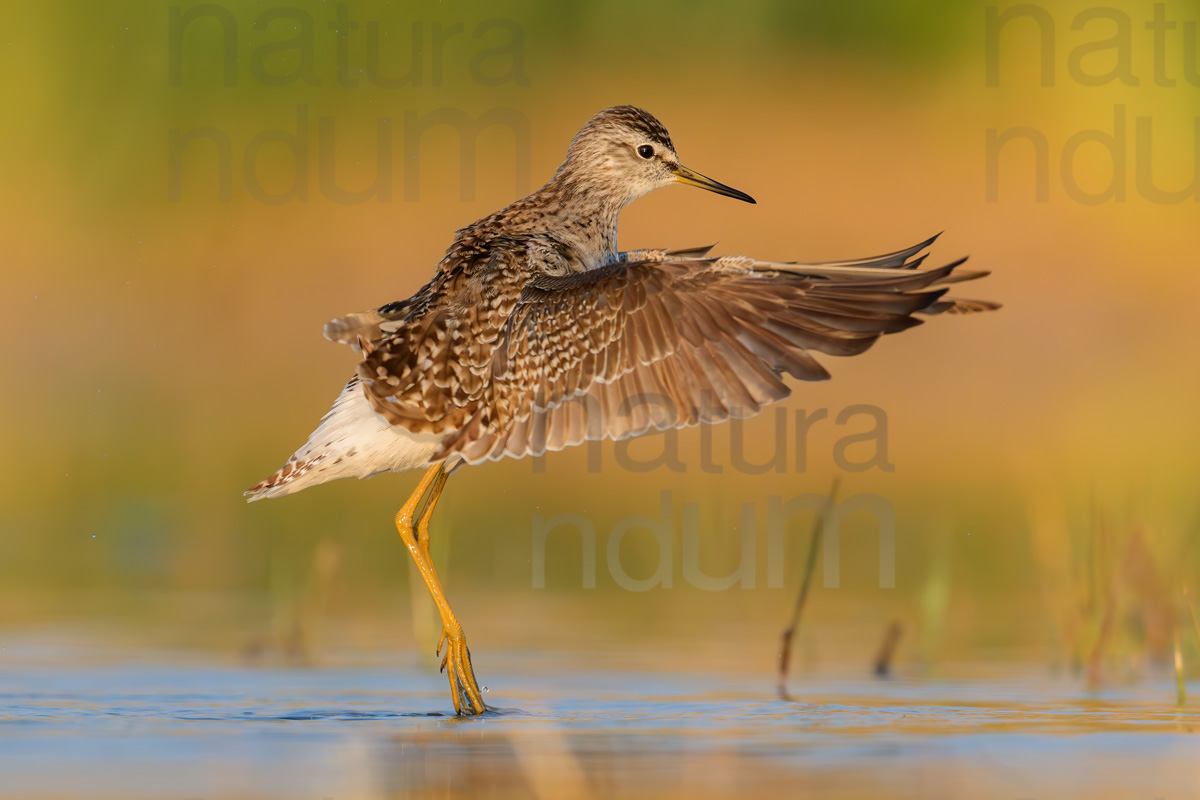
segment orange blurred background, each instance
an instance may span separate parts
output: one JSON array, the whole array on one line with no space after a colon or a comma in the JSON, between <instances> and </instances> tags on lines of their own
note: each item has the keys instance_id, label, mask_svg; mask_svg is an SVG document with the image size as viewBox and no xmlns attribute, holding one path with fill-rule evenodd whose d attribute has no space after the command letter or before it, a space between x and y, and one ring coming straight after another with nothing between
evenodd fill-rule
<instances>
[{"instance_id":1,"label":"orange blurred background","mask_svg":"<svg viewBox=\"0 0 1200 800\"><path fill-rule=\"evenodd\" d=\"M434 536L449 587L480 649L505 643L584 647L597 636L631 640L668 630L713 660L733 641L768 652L798 584L807 520L792 521L785 589L766 587L765 524L769 498L829 491L837 442L860 429L832 418L860 403L886 412L889 473L877 468L843 475L844 493L879 493L896 508L896 588L878 587L874 522L852 517L843 536L840 586L811 597L808 620L823 648L867 659L890 619L906 623L905 657L1076 659L1094 650L1108 586L1121 586L1128 614L1182 613L1180 587L1200 577L1195 525L1200 372L1195 369L1200 96L1183 42L1200 15L1197 3L1160 4L1176 25L1155 42L1153 6L1123 2L1102 13L1076 2L1021 16L1005 4L854 2L850 4L644 4L226 3L203 15L193 3L12 4L0 11L0 76L8 109L0 129L0 258L5 274L2 413L8 456L0 467L0 625L27 630L119 630L131 638L224 648L305 617L316 652L367 650L409 636L407 559L390 526L416 475L341 482L248 508L240 495L302 444L355 366L354 354L320 336L327 319L407 297L426 281L454 231L542 184L561 160L570 137L595 110L623 102L646 107L669 127L683 163L756 196L758 206L673 187L637 202L622 215L622 248L717 245L717 251L785 261L862 256L901 248L944 229L930 263L966 256L993 275L961 291L1005 304L998 314L935 319L852 360L825 359L834 381L796 386L785 415L829 409L808 437L803 471L790 427L788 470L752 476L733 468L729 427L712 431L718 475L699 468L700 431L677 435L686 471L622 469L610 442L591 471L586 449L462 470L450 484ZM742 503L758 513L757 586L707 593L681 578L680 530L674 530L673 586L625 593L605 568L605 537L629 515L659 515L660 492L669 490L677 529L683 503L700 503L703 569L718 576L736 568ZM579 538L568 530L549 539L545 589L533 589L533 519L566 512L585 516L598 530L599 588L582 589ZM623 569L641 578L654 573L660 553L646 531L631 531L620 550ZM780 423L770 412L743 426L746 458L766 462ZM1141 625L1129 627L1131 661L1155 647ZM343 193L390 183L390 197L338 198ZM442 117L485 126L473 144ZM627 448L643 460L662 452L662 437ZM1166 204L1158 190L1194 188L1189 198ZM1090 204L1086 198L1123 185L1121 196ZM1015 138L989 153L989 139L1016 130ZM411 636L424 637L417 593Z\"/></svg>"}]
</instances>

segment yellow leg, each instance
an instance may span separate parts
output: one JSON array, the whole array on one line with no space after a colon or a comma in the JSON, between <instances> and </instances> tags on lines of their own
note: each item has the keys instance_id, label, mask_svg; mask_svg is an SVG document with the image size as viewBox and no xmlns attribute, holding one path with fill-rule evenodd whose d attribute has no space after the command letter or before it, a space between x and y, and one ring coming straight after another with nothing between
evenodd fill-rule
<instances>
[{"instance_id":1,"label":"yellow leg","mask_svg":"<svg viewBox=\"0 0 1200 800\"><path fill-rule=\"evenodd\" d=\"M440 654L442 644L446 644L446 651L441 668L448 673L456 714L467 716L483 713L486 709L473 670L464 634L447 601L429 552L428 523L449 474L440 463L429 468L423 476L416 489L396 516L396 526L433 598L443 621L443 633L437 650ZM415 531L413 524L414 513L420 499L429 492L417 520Z\"/></svg>"},{"instance_id":2,"label":"yellow leg","mask_svg":"<svg viewBox=\"0 0 1200 800\"><path fill-rule=\"evenodd\" d=\"M415 533L422 557L440 585L440 580L430 552L430 539L428 529L428 525L433 513L434 507L448 478L449 473L444 469L439 469L435 474L425 502L417 518ZM435 654L440 656L447 637L445 625L446 614L442 613L444 628L436 647ZM441 669L445 670L445 660L443 660Z\"/></svg>"},{"instance_id":3,"label":"yellow leg","mask_svg":"<svg viewBox=\"0 0 1200 800\"><path fill-rule=\"evenodd\" d=\"M429 550L430 542L428 530L428 525L433 513L434 507L449 477L449 473L443 468L439 468L435 475L428 493L428 497L417 519L416 530L416 537L425 560L436 573Z\"/></svg>"}]
</instances>

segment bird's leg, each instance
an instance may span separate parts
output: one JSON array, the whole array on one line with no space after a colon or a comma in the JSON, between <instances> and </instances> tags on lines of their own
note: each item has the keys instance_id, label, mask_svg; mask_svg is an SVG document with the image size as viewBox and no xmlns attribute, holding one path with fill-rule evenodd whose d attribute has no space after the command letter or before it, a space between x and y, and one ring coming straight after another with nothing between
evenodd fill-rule
<instances>
[{"instance_id":1,"label":"bird's leg","mask_svg":"<svg viewBox=\"0 0 1200 800\"><path fill-rule=\"evenodd\" d=\"M434 596L443 620L443 632L437 648L437 654L441 655L442 645L447 646L442 662L442 669L447 671L453 693L456 698L456 710L463 715L477 714L486 709L475 676L464 634L441 590L440 581L429 550L430 542L428 526L436 505L450 473L443 467L435 476L424 505L418 517L416 528L416 537L424 559L433 576L438 588Z\"/></svg>"},{"instance_id":2,"label":"bird's leg","mask_svg":"<svg viewBox=\"0 0 1200 800\"><path fill-rule=\"evenodd\" d=\"M437 575L430 552L430 540L428 530L428 525L433 513L434 507L449 476L449 472L442 468L435 475L425 503L418 516L415 530L416 538L425 560Z\"/></svg>"},{"instance_id":3,"label":"bird's leg","mask_svg":"<svg viewBox=\"0 0 1200 800\"><path fill-rule=\"evenodd\" d=\"M430 541L428 526L437 500L449 476L449 472L442 468L435 474L429 493L417 519L415 534L422 556L435 578L440 582L430 551ZM434 654L440 656L442 647L447 637L445 625ZM443 660L443 670L446 665Z\"/></svg>"},{"instance_id":4,"label":"bird's leg","mask_svg":"<svg viewBox=\"0 0 1200 800\"><path fill-rule=\"evenodd\" d=\"M443 623L443 632L439 646L446 644L446 652L442 662L442 669L448 672L456 714L467 716L479 714L486 710L473 670L464 634L447 601L429 552L428 523L449 473L439 464L429 468L423 476L415 491L396 516L396 526L439 610ZM418 517L414 532L413 520L417 505L427 491L428 495Z\"/></svg>"}]
</instances>

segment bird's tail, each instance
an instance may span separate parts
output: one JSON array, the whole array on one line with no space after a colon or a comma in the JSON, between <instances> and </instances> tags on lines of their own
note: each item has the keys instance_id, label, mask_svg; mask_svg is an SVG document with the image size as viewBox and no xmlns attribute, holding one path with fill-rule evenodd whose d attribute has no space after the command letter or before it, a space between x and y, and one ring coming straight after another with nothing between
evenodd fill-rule
<instances>
[{"instance_id":1,"label":"bird's tail","mask_svg":"<svg viewBox=\"0 0 1200 800\"><path fill-rule=\"evenodd\" d=\"M291 456L283 467L245 492L250 501L289 494L310 486L345 477L367 478L384 471L401 471L426 465L437 444L437 437L430 434L415 434L388 422L373 410L364 392L360 378L356 376L348 382L330 410L304 445Z\"/></svg>"},{"instance_id":2,"label":"bird's tail","mask_svg":"<svg viewBox=\"0 0 1200 800\"><path fill-rule=\"evenodd\" d=\"M357 377L348 382L330 410L303 446L293 454L281 468L246 491L244 495L251 501L290 494L308 486L345 476L346 470L338 469L345 463L346 455L355 455L346 445L346 438L338 434L345 428L346 412L352 412L358 398L361 404L366 404Z\"/></svg>"}]
</instances>

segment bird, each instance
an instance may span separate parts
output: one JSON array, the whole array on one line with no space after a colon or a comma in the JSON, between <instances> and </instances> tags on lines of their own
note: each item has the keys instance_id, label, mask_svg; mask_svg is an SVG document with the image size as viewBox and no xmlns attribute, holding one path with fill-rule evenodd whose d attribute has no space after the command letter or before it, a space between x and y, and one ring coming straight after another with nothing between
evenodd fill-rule
<instances>
[{"instance_id":1,"label":"bird","mask_svg":"<svg viewBox=\"0 0 1200 800\"><path fill-rule=\"evenodd\" d=\"M436 649L449 682L456 715L473 716L493 711L483 700L462 626L451 609L430 554L429 522L450 474L464 465L544 454L582 443L747 417L791 395L785 375L803 382L831 377L814 355L850 356L862 353L882 337L922 323L917 316L998 309L996 302L947 298L947 284L983 277L988 272L961 270L964 258L934 269L921 268L934 237L889 254L834 262L783 263L738 256L711 256L711 248L618 251L618 217L624 207L649 192L677 183L753 204L753 197L683 166L668 131L650 112L625 104L603 110L590 118L570 141L564 161L539 190L457 231L429 281L410 298L335 319L324 326L327 339L350 346L359 357L358 367L308 440L275 473L245 492L251 501L281 496L336 479L422 469L421 479L395 517L396 528L437 607L444 627Z\"/></svg>"}]
</instances>

